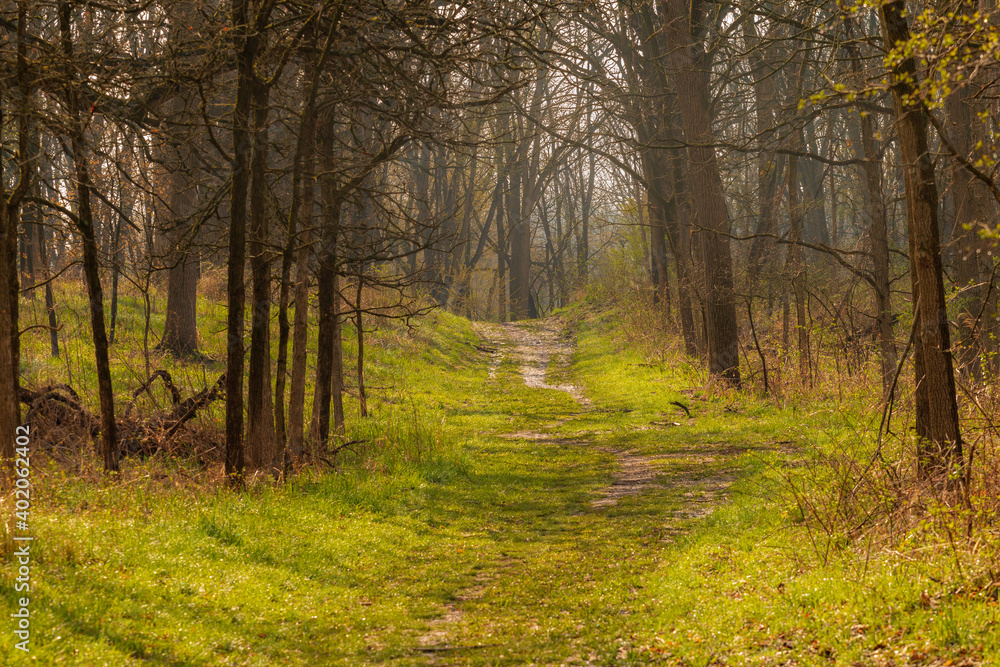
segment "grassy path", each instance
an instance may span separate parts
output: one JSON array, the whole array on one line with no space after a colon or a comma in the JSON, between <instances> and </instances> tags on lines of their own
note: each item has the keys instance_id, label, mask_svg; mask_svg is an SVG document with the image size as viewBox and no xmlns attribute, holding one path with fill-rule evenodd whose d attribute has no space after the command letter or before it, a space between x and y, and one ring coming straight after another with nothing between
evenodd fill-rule
<instances>
[{"instance_id":1,"label":"grassy path","mask_svg":"<svg viewBox=\"0 0 1000 667\"><path fill-rule=\"evenodd\" d=\"M378 420L354 421L350 437L369 441L355 461L347 454L339 473L303 473L286 486L260 482L241 495L198 482L198 463L171 460L131 461L122 481L66 474L62 468L35 462L34 549L32 577L32 651L25 655L10 643L0 648L0 664L142 665L428 665L624 664L647 661L651 613L657 606L648 578L667 564L680 527L701 514L723 484L703 452L682 439L664 437L683 414L668 402L683 397L672 389L645 381L625 387L620 376L636 370L606 349L610 339L594 337L588 351L577 350L571 332L556 320L482 329L479 338L464 320L440 314L419 332L386 332L368 358L374 383L386 387L372 402ZM0 580L0 617L16 608L12 543L7 540ZM643 369L650 378L663 379L663 372Z\"/></svg>"},{"instance_id":2,"label":"grassy path","mask_svg":"<svg viewBox=\"0 0 1000 667\"><path fill-rule=\"evenodd\" d=\"M486 387L486 401L520 394L522 402L510 431L486 436L479 459L488 469L497 466L496 492L504 498L495 506L478 505L476 496L486 489L469 489L461 522L499 524L502 528L471 533L490 537L492 557L476 564L417 643L423 658L401 658L404 664L608 664L625 660L635 648L636 616L642 616L650 600L642 592L645 577L669 558L668 545L687 520L707 514L731 479L702 470L666 440L622 443L627 410L609 409L590 400L569 374L573 340L557 320L479 327L479 334L495 348L494 359L500 361ZM505 481L500 478L515 471L515 476ZM713 471L724 465L715 460Z\"/></svg>"},{"instance_id":3,"label":"grassy path","mask_svg":"<svg viewBox=\"0 0 1000 667\"><path fill-rule=\"evenodd\" d=\"M872 550L808 526L787 488L788 475L799 485L825 468L812 465L816 451L850 444L858 417L835 402L779 407L752 395L712 393L697 368L679 358L650 359L622 342L616 316L576 309L557 319L472 329L467 321L445 314L430 315L417 330L385 330L369 348L373 419L350 419L350 437L367 443L337 458L338 471L305 470L285 485L262 481L237 495L204 480L213 470L185 460L131 461L120 482L33 461L32 653L25 655L8 642L0 648L0 665L392 665L681 665L688 667L755 665L1000 665L1000 617L995 597L973 579L955 580L947 552L935 560ZM17 608L12 541L1 543L0 618Z\"/></svg>"}]
</instances>

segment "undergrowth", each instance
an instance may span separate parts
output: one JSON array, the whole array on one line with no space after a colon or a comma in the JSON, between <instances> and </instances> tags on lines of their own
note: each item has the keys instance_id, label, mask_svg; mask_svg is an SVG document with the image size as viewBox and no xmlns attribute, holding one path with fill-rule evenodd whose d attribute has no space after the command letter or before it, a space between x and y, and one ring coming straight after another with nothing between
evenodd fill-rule
<instances>
[{"instance_id":1,"label":"undergrowth","mask_svg":"<svg viewBox=\"0 0 1000 667\"><path fill-rule=\"evenodd\" d=\"M117 480L104 476L91 449L32 461L36 661L45 664L377 664L522 665L526 664L673 665L988 665L1000 662L997 592L997 455L990 417L996 407L986 389L966 392L962 402L971 476L958 503L914 484L914 443L908 435L910 382L904 375L891 421L882 431L875 363L849 368L819 333L812 382L802 383L773 323L757 331L770 366L767 390L755 350L743 350L746 388L740 392L709 382L699 360L686 357L670 318L652 306L647 290L606 290L558 313L578 344L570 359L553 358L548 382L579 384L593 406L585 410L562 391L526 388L511 349L488 376L491 359L466 319L435 313L407 326L381 323L367 345L371 418L360 419L355 396L347 396L349 449L297 468L285 481L257 474L242 494L224 488L219 459L221 412L210 409L190 429L202 447L129 459ZM209 299L201 305L204 361L153 360L174 370L189 391L203 387L224 344L221 311ZM659 469L658 485L604 510L590 502L614 480L621 451L642 455ZM87 379L87 340L66 324L67 351L81 350L66 369L31 346L24 362L39 380L69 378L93 406L97 387ZM136 377L145 372L143 355L133 356L142 328L123 326L119 362L132 357ZM16 608L10 568L3 569L0 616ZM6 645L0 655L11 665L24 658ZM10 563L10 525L6 525L2 559ZM346 331L345 360L354 353L352 334ZM5 522L13 515L9 497L3 499ZM553 437L516 438L517 431Z\"/></svg>"},{"instance_id":2,"label":"undergrowth","mask_svg":"<svg viewBox=\"0 0 1000 667\"><path fill-rule=\"evenodd\" d=\"M795 351L781 349L776 326L758 330L762 347L779 353L768 357L771 382L765 391L757 357L744 349L744 390L742 394L699 377L704 388L694 396L717 397L746 409L751 394L772 423L786 423L802 449L794 459L768 463L744 481L755 488L745 488L694 531L678 562L664 569L655 592L669 602L655 609L654 640L634 653L639 663L659 658L673 664L822 664L883 665L910 664L978 665L1000 660L1000 449L1000 436L991 418L998 407L989 381L970 386L966 377L960 400L966 465L960 490L943 493L917 476L917 443L912 430L912 366L904 366L893 407L884 420L875 354L859 367L849 368L839 347L816 345L810 382L797 377ZM612 338L641 350L651 367L660 368L683 355L678 328L643 288L606 293L589 308L614 324ZM698 359L687 360L694 369L702 370ZM581 310L574 316L582 322L589 318Z\"/></svg>"}]
</instances>

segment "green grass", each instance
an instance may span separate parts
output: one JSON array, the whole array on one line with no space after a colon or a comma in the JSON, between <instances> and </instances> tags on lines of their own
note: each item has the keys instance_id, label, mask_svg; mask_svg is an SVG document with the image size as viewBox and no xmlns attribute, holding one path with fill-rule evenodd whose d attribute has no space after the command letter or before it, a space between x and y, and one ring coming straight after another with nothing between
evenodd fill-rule
<instances>
[{"instance_id":1,"label":"green grass","mask_svg":"<svg viewBox=\"0 0 1000 667\"><path fill-rule=\"evenodd\" d=\"M284 486L258 480L247 493L234 494L207 483L185 462L132 463L119 484L50 469L35 469L32 653L23 657L9 638L0 651L6 664L324 665L727 664L963 664L998 664L1000 649L996 598L964 586L947 551L866 549L860 544L830 540L803 519L787 485L823 486L821 455L849 441L865 418L854 403L790 401L781 410L758 396L707 389L700 369L672 353L650 360L626 341L614 315L576 306L562 316L575 327L578 348L566 368L553 367L548 381L580 383L595 407L586 411L564 392L526 389L509 354L488 382L489 356L474 349L477 338L468 321L441 312L422 319L415 334L387 325L369 339L373 418L359 420L353 400L348 402L349 429L367 445L338 459L339 471L307 470ZM601 510L589 504L613 480L618 449L646 455L658 469L660 486ZM730 482L706 518L691 518L703 491ZM0 584L0 616L13 612L12 566L6 564ZM221 343L207 314L202 328L205 352L217 356ZM553 434L553 439L509 439L501 435L524 430ZM195 386L198 364L177 364ZM689 406L690 419L672 401Z\"/></svg>"}]
</instances>

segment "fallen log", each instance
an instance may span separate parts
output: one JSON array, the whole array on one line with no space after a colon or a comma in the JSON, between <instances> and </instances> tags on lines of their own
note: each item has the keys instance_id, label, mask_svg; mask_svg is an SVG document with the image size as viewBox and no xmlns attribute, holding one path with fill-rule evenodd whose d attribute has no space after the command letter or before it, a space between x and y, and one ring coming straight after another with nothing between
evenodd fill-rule
<instances>
[{"instance_id":1,"label":"fallen log","mask_svg":"<svg viewBox=\"0 0 1000 667\"><path fill-rule=\"evenodd\" d=\"M206 407L224 393L226 374L224 371L212 386L205 389L181 403L177 404L171 413L163 422L163 428L167 429L167 438L171 437L181 426L195 416L197 411Z\"/></svg>"},{"instance_id":2,"label":"fallen log","mask_svg":"<svg viewBox=\"0 0 1000 667\"><path fill-rule=\"evenodd\" d=\"M170 442L183 425L195 417L199 411L207 407L224 393L226 373L222 373L213 384L181 402L178 391L173 407L169 412L155 415L144 421L133 426L132 431L127 440L126 454L139 453L150 455ZM144 386L139 388L134 395L138 396L155 378L160 371L156 371ZM163 377L165 385L169 382L169 375L164 371L157 377Z\"/></svg>"}]
</instances>

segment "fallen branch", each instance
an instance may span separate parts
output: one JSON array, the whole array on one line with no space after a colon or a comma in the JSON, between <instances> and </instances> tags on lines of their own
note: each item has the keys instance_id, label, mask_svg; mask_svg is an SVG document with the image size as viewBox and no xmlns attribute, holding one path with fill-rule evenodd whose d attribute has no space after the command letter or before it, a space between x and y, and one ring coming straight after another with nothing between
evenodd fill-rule
<instances>
[{"instance_id":1,"label":"fallen branch","mask_svg":"<svg viewBox=\"0 0 1000 667\"><path fill-rule=\"evenodd\" d=\"M671 405L681 408L687 415L690 419L692 417L692 413L686 405L677 401L671 401Z\"/></svg>"},{"instance_id":2,"label":"fallen branch","mask_svg":"<svg viewBox=\"0 0 1000 667\"><path fill-rule=\"evenodd\" d=\"M225 372L212 385L183 401L169 373L164 370L157 370L132 393L133 400L127 405L118 421L121 446L119 455L140 454L151 454L170 441L183 426L224 393ZM19 387L19 400L30 407L25 419L26 423L41 422L53 435L52 444L80 442L85 436L95 439L100 432L100 420L83 405L77 392L68 384L51 384L36 390ZM141 421L130 418L137 399L143 392L149 393L151 385L160 378L171 394L173 406L169 412L157 414Z\"/></svg>"},{"instance_id":3,"label":"fallen branch","mask_svg":"<svg viewBox=\"0 0 1000 667\"><path fill-rule=\"evenodd\" d=\"M359 440L353 440L342 443L329 452L330 455L335 455L344 449L348 449L356 454L353 449L349 449L352 445L361 444L368 442L366 439L361 439Z\"/></svg>"},{"instance_id":4,"label":"fallen branch","mask_svg":"<svg viewBox=\"0 0 1000 667\"><path fill-rule=\"evenodd\" d=\"M33 426L32 433L39 431L36 427L41 426L39 444L51 448L68 445L71 447L87 439L94 440L100 431L100 420L82 404L76 391L70 386L63 384L52 384L36 390L19 387L19 401L30 406L24 422Z\"/></svg>"},{"instance_id":5,"label":"fallen branch","mask_svg":"<svg viewBox=\"0 0 1000 667\"><path fill-rule=\"evenodd\" d=\"M170 415L164 421L164 426L168 429L166 434L169 439L181 426L195 416L198 410L205 408L223 393L227 374L223 372L213 385L205 389L194 396L177 405Z\"/></svg>"},{"instance_id":6,"label":"fallen branch","mask_svg":"<svg viewBox=\"0 0 1000 667\"><path fill-rule=\"evenodd\" d=\"M29 406L29 410L25 418L25 422L30 424L33 420L44 408L47 402L55 402L65 406L77 415L80 420L81 425L87 427L91 437L95 437L100 431L100 420L82 404L77 393L71 386L59 383L55 383L34 391L24 387L19 387L19 401Z\"/></svg>"},{"instance_id":7,"label":"fallen branch","mask_svg":"<svg viewBox=\"0 0 1000 667\"><path fill-rule=\"evenodd\" d=\"M128 403L123 411L123 417L127 417L135 407L136 399L144 392L148 394L152 399L153 396L150 389L154 381L158 378L162 378L164 386L171 392L172 402L175 405L179 404L181 400L180 393L172 381L171 375L165 370L160 369L151 374L149 378L132 393L132 400Z\"/></svg>"},{"instance_id":8,"label":"fallen branch","mask_svg":"<svg viewBox=\"0 0 1000 667\"><path fill-rule=\"evenodd\" d=\"M183 425L195 417L198 411L205 408L222 395L224 391L226 373L224 373L210 386L181 402L177 402L174 407L169 413L154 416L134 428L133 435L127 441L133 448L146 453L151 453L157 450L161 445L169 443ZM162 441L157 441L162 435ZM136 453L131 450L126 453Z\"/></svg>"}]
</instances>

